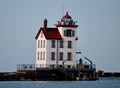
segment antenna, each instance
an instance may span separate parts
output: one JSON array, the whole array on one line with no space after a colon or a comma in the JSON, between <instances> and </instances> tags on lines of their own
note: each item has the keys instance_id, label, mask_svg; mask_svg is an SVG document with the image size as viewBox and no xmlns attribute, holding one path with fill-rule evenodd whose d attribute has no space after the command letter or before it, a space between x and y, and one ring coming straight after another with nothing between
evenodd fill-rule
<instances>
[{"instance_id":1,"label":"antenna","mask_svg":"<svg viewBox=\"0 0 120 88\"><path fill-rule=\"evenodd\" d=\"M62 17L64 14L64 4L63 2L62 11Z\"/></svg>"}]
</instances>

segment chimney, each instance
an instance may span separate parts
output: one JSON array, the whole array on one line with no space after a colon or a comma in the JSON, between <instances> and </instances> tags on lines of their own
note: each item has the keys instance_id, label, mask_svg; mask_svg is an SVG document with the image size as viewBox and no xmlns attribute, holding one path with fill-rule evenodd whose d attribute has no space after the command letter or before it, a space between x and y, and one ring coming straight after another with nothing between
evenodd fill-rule
<instances>
[{"instance_id":1,"label":"chimney","mask_svg":"<svg viewBox=\"0 0 120 88\"><path fill-rule=\"evenodd\" d=\"M44 30L47 30L47 19L45 17L44 21L44 25L43 23Z\"/></svg>"}]
</instances>

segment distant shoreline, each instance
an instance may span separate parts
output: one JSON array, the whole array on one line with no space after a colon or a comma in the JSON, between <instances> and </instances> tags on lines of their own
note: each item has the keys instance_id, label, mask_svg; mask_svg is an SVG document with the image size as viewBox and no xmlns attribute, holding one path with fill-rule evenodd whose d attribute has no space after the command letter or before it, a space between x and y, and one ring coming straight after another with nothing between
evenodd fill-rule
<instances>
[{"instance_id":1,"label":"distant shoreline","mask_svg":"<svg viewBox=\"0 0 120 88\"><path fill-rule=\"evenodd\" d=\"M99 71L97 72L96 72L99 78L100 77L120 77L120 72L107 72Z\"/></svg>"}]
</instances>

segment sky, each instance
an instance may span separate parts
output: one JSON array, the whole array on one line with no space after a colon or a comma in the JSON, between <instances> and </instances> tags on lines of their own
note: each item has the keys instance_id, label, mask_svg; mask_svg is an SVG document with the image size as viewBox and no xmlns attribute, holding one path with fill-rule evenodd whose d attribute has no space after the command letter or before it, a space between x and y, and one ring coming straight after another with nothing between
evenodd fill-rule
<instances>
[{"instance_id":1,"label":"sky","mask_svg":"<svg viewBox=\"0 0 120 88\"><path fill-rule=\"evenodd\" d=\"M67 12L72 16L73 20L77 21L79 26L77 30L78 38L76 50L81 51L81 55L77 55L77 59L86 57L93 61L93 63L97 65L96 66L97 70L102 70L108 72L120 72L120 18L120 0L0 0L0 72L16 71L17 65L18 64L33 64L35 63L36 53L36 42L35 37L39 29L39 28L43 26L43 21L46 17L48 21L48 27L55 27L54 24L56 24L58 20L60 20L65 13Z\"/></svg>"}]
</instances>

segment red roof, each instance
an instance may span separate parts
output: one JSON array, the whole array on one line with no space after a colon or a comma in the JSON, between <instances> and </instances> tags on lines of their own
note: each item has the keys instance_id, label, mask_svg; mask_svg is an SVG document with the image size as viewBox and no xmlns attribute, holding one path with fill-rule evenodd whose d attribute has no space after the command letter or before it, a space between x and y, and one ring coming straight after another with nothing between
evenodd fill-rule
<instances>
[{"instance_id":1,"label":"red roof","mask_svg":"<svg viewBox=\"0 0 120 88\"><path fill-rule=\"evenodd\" d=\"M46 39L50 39L61 40L62 38L57 28L48 28L45 30L44 28L40 28L35 38L36 40L38 38L42 30L43 32L43 33Z\"/></svg>"},{"instance_id":2,"label":"red roof","mask_svg":"<svg viewBox=\"0 0 120 88\"><path fill-rule=\"evenodd\" d=\"M65 18L71 18L71 17L68 13L67 11L65 16L62 17Z\"/></svg>"}]
</instances>

